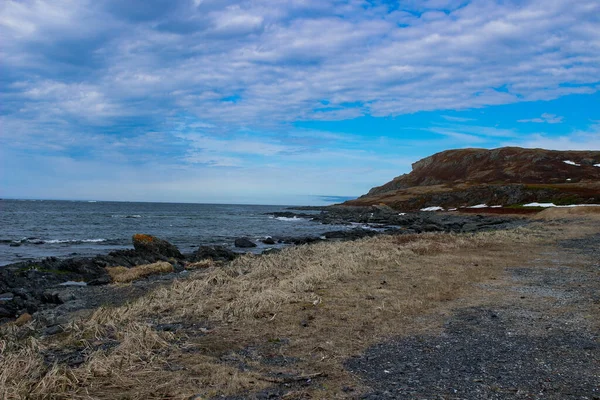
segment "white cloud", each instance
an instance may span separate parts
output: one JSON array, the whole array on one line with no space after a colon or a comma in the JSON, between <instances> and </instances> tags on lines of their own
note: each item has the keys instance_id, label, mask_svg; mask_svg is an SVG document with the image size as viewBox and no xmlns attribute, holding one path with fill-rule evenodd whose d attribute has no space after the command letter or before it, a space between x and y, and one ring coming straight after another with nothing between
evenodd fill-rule
<instances>
[{"instance_id":1,"label":"white cloud","mask_svg":"<svg viewBox=\"0 0 600 400\"><path fill-rule=\"evenodd\" d=\"M76 47L71 51L82 52L77 74L54 78L72 81L64 84L101 87L107 102L132 115L149 110L167 115L174 108L184 108L209 123L245 126L309 119L345 119L367 114L383 116L439 109L461 109L531 100L548 100L569 93L596 91L600 69L600 34L593 16L600 13L600 4L593 0L574 3L567 0L514 2L478 1L463 5L457 1L411 1L405 7L425 13L420 16L399 12L391 12L384 6L365 8L361 2L273 2L264 0L199 3L195 6L178 2L175 11L159 15L150 22L131 20L103 9L95 3L39 1L29 3L7 2L3 14L4 62L11 71L21 67L22 60L36 60L38 68L26 78L34 86L44 86L44 68L56 71L60 48L43 46L38 54L39 42L76 43L81 36L92 40L85 52ZM59 16L54 23L40 17L46 11ZM239 101L225 105L220 99L238 94ZM28 20L35 25L25 35L20 31ZM325 113L319 103L326 99L331 107ZM95 16L96 27L88 28L90 16ZM160 28L164 26L186 30L181 32ZM545 122L561 122L548 117Z\"/></svg>"},{"instance_id":2,"label":"white cloud","mask_svg":"<svg viewBox=\"0 0 600 400\"><path fill-rule=\"evenodd\" d=\"M539 118L525 119L518 120L517 122L524 123L544 123L555 124L562 123L564 118L562 116L558 116L554 114L544 113Z\"/></svg>"}]
</instances>

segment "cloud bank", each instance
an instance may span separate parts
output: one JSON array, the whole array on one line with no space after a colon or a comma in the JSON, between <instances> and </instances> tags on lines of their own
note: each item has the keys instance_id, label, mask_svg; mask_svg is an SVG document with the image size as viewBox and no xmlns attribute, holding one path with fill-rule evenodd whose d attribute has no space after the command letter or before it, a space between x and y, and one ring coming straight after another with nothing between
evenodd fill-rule
<instances>
[{"instance_id":1,"label":"cloud bank","mask_svg":"<svg viewBox=\"0 0 600 400\"><path fill-rule=\"evenodd\" d=\"M600 4L595 0L568 1L474 0L412 0L393 5L383 1L293 0L278 2L263 0L126 1L45 0L19 1L9 0L0 4L1 132L0 143L10 159L27 154L42 163L42 157L60 157L76 162L122 165L135 163L162 168L206 174L206 168L277 168L295 170L303 163L344 168L381 158L378 169L386 172L411 163L382 150L367 131L360 137L298 129L297 124L308 121L341 121L359 117L392 118L417 112L474 109L506 104L551 100L570 94L595 93L600 87ZM548 114L519 121L558 124L562 117ZM461 141L474 137L471 132L440 132ZM354 194L364 186L338 186L339 195ZM467 122L473 118L445 115L448 122ZM307 182L305 192L314 192L318 187ZM378 178L367 171L363 183Z\"/></svg>"}]
</instances>

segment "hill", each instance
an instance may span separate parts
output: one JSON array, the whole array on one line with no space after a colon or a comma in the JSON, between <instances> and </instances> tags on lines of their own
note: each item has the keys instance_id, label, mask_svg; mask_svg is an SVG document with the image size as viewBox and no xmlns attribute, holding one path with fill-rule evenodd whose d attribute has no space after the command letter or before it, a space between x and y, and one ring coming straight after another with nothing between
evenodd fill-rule
<instances>
[{"instance_id":1,"label":"hill","mask_svg":"<svg viewBox=\"0 0 600 400\"><path fill-rule=\"evenodd\" d=\"M552 202L556 204L600 203L600 151L555 151L540 149L526 149L515 147L506 147L491 150L474 148L444 151L418 161L412 165L412 172L399 176L381 186L375 187L366 194L354 200L346 201L345 205L365 205L384 204L398 209L409 210L432 206L453 207L462 207L485 203L489 205L515 205L532 202Z\"/></svg>"}]
</instances>

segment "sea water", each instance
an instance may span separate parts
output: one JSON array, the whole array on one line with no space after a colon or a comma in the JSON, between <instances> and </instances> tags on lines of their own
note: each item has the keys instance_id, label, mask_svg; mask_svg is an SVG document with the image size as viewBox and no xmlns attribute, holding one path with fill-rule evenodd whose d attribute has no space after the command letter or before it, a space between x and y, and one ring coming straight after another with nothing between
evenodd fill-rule
<instances>
[{"instance_id":1,"label":"sea water","mask_svg":"<svg viewBox=\"0 0 600 400\"><path fill-rule=\"evenodd\" d=\"M304 218L275 218L271 213L289 210L289 206L205 204L82 201L29 200L6 200L0 200L0 265L52 256L61 257L90 256L107 253L112 250L132 248L131 236L136 233L151 234L175 244L183 253L192 252L199 245L223 245L231 248L236 237L248 237L259 245L254 251L261 251L270 246L262 245L259 241L269 236L275 237L292 236L317 236L329 230L350 229L344 226L325 226Z\"/></svg>"}]
</instances>

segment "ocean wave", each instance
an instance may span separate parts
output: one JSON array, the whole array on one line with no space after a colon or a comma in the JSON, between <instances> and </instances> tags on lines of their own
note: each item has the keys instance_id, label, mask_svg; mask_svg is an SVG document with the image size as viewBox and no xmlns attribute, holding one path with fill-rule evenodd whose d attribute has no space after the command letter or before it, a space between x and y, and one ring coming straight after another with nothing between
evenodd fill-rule
<instances>
[{"instance_id":1,"label":"ocean wave","mask_svg":"<svg viewBox=\"0 0 600 400\"><path fill-rule=\"evenodd\" d=\"M282 221L300 221L304 220L303 218L299 218L294 216L295 217L276 217L275 219Z\"/></svg>"},{"instance_id":2,"label":"ocean wave","mask_svg":"<svg viewBox=\"0 0 600 400\"><path fill-rule=\"evenodd\" d=\"M72 243L95 243L104 242L108 240L106 239L52 239L50 240L41 240L46 244L53 244Z\"/></svg>"},{"instance_id":3,"label":"ocean wave","mask_svg":"<svg viewBox=\"0 0 600 400\"><path fill-rule=\"evenodd\" d=\"M62 244L69 243L73 244L90 243L94 243L107 242L108 240L103 238L85 239L42 239L34 237L27 237L17 240L1 240L2 243L28 244L40 245L43 244Z\"/></svg>"},{"instance_id":4,"label":"ocean wave","mask_svg":"<svg viewBox=\"0 0 600 400\"><path fill-rule=\"evenodd\" d=\"M137 214L134 214L130 215L111 215L111 218L142 218L142 216Z\"/></svg>"}]
</instances>

